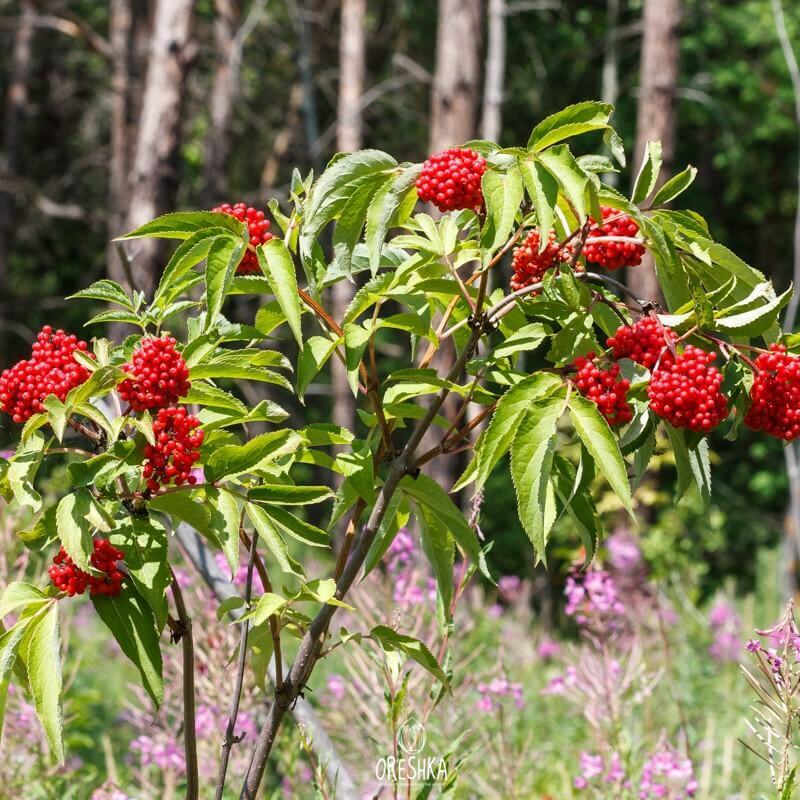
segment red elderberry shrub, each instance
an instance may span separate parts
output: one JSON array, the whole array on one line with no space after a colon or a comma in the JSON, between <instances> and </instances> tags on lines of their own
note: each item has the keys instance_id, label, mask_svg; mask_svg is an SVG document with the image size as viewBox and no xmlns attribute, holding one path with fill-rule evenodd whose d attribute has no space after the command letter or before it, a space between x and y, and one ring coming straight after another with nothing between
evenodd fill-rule
<instances>
[{"instance_id":1,"label":"red elderberry shrub","mask_svg":"<svg viewBox=\"0 0 800 800\"><path fill-rule=\"evenodd\" d=\"M723 374L712 364L717 356L690 345L677 357L669 353L663 353L659 366L653 373L648 388L650 406L654 413L665 419L676 428L687 428L695 432L704 433L713 429L728 416L729 410L725 396L720 391Z\"/></svg>"},{"instance_id":2,"label":"red elderberry shrub","mask_svg":"<svg viewBox=\"0 0 800 800\"><path fill-rule=\"evenodd\" d=\"M527 286L541 282L546 272L560 263L569 261L572 254L572 248L568 245L560 249L555 231L550 231L547 246L539 253L540 235L537 230L531 230L522 243L513 250L512 265L513 274L510 283L512 290L516 291ZM540 294L537 290L533 295Z\"/></svg>"},{"instance_id":3,"label":"red elderberry shrub","mask_svg":"<svg viewBox=\"0 0 800 800\"><path fill-rule=\"evenodd\" d=\"M791 441L800 436L800 358L787 353L784 345L772 344L769 352L759 354L755 362L757 371L750 394L751 404L743 422L750 428L763 431L768 434L787 441Z\"/></svg>"},{"instance_id":4,"label":"red elderberry shrub","mask_svg":"<svg viewBox=\"0 0 800 800\"><path fill-rule=\"evenodd\" d=\"M620 368L618 364L612 364L605 368L596 362L594 353L589 353L584 357L579 357L574 360L573 364L577 371L573 381L582 395L593 402L611 426L621 425L631 421L633 414L631 407L627 401L626 395L630 385L628 380L619 377Z\"/></svg>"},{"instance_id":5,"label":"red elderberry shrub","mask_svg":"<svg viewBox=\"0 0 800 800\"><path fill-rule=\"evenodd\" d=\"M613 348L613 359L627 358L652 370L664 352L669 342L677 339L676 333L672 330L663 326L658 319L649 316L638 319L633 325L623 325L619 327L614 335L607 340L608 347Z\"/></svg>"},{"instance_id":6,"label":"red elderberry shrub","mask_svg":"<svg viewBox=\"0 0 800 800\"><path fill-rule=\"evenodd\" d=\"M124 401L128 402L133 410L140 411L165 407L173 403L188 393L191 384L188 378L189 371L185 361L175 348L176 342L174 338L166 336L157 339L153 338L143 339L138 347L133 353L131 362L123 366L123 370L133 377L122 382L118 388L119 395Z\"/></svg>"},{"instance_id":7,"label":"red elderberry shrub","mask_svg":"<svg viewBox=\"0 0 800 800\"><path fill-rule=\"evenodd\" d=\"M89 559L92 566L104 574L100 576L93 575L77 567L62 546L48 571L53 585L70 596L83 594L88 586L91 595L101 595L115 596L120 593L124 575L118 568L117 563L125 554L113 547L107 539L95 539L93 543L94 550Z\"/></svg>"},{"instance_id":8,"label":"red elderberry shrub","mask_svg":"<svg viewBox=\"0 0 800 800\"><path fill-rule=\"evenodd\" d=\"M592 240L602 237L622 237L631 238L636 237L639 232L639 226L632 218L616 209L601 207L603 220L610 220L600 225L593 225L588 235L583 251L586 260L593 263L611 270L616 270L627 266L631 267L639 265L646 249L642 245L632 242L610 241L596 242Z\"/></svg>"},{"instance_id":9,"label":"red elderberry shrub","mask_svg":"<svg viewBox=\"0 0 800 800\"><path fill-rule=\"evenodd\" d=\"M269 230L270 226L270 221L266 219L265 212L242 203L231 204L225 203L212 209L213 212L228 214L247 224L252 248L276 238ZM244 255L242 260L237 268L236 275L242 275L261 274L257 256L254 249L248 248Z\"/></svg>"},{"instance_id":10,"label":"red elderberry shrub","mask_svg":"<svg viewBox=\"0 0 800 800\"><path fill-rule=\"evenodd\" d=\"M144 451L145 461L143 467L143 475L151 492L157 492L161 486L173 482L177 485L196 483L196 478L190 473L200 454L199 449L204 439L204 432L199 430L200 422L195 416L188 414L185 407L172 407L160 409L153 423L155 445L146 445Z\"/></svg>"},{"instance_id":11,"label":"red elderberry shrub","mask_svg":"<svg viewBox=\"0 0 800 800\"><path fill-rule=\"evenodd\" d=\"M424 202L431 202L442 212L466 209L479 210L483 204L483 197L481 187L481 179L486 169L486 161L476 152L469 149L451 148L430 156L424 163L421 173L415 184L419 198Z\"/></svg>"},{"instance_id":12,"label":"red elderberry shrub","mask_svg":"<svg viewBox=\"0 0 800 800\"><path fill-rule=\"evenodd\" d=\"M15 423L24 423L34 414L43 410L42 402L48 395L53 394L63 401L70 390L86 381L90 375L89 371L76 361L73 354L77 350L86 352L88 346L74 335L67 334L62 330L55 331L49 326L44 326L32 346L31 357L2 372L0 376L0 409L9 414Z\"/></svg>"}]
</instances>

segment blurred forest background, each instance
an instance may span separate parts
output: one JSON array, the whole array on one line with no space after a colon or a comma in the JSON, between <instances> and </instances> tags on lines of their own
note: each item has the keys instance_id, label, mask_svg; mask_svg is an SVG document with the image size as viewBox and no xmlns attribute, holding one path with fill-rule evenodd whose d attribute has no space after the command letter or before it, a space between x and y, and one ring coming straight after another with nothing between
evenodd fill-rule
<instances>
[{"instance_id":1,"label":"blurred forest background","mask_svg":"<svg viewBox=\"0 0 800 800\"><path fill-rule=\"evenodd\" d=\"M242 200L264 208L268 198L286 198L293 168L319 171L335 152L373 146L417 162L434 150L481 136L509 145L524 142L537 120L570 103L596 97L616 104L615 125L633 154L649 139L662 138L668 170L693 162L700 172L684 203L705 215L716 237L773 278L779 291L791 280L797 191L799 98L792 93L791 44L800 42L800 3L771 0L174 0L0 0L0 83L3 106L0 163L0 365L15 361L44 322L79 332L88 308L61 298L105 275L148 292L163 256L139 241L124 256L108 240L162 212ZM781 544L788 490L781 444L744 435L735 443L716 441L715 500L710 516L690 497L675 511L672 498L673 471L666 446L638 495L647 520L644 553L657 575L686 574L698 595L707 595L731 577L743 591L752 588L760 552ZM496 542L492 555L497 570L535 577L513 510L510 484L499 478L486 494L484 533ZM315 385L307 413L351 426L355 414L348 388L335 375L332 385ZM238 320L251 322L257 309L247 301L231 310ZM344 285L328 302L341 310L353 288ZM397 354L388 341L380 357L391 360ZM266 385L251 384L240 391L263 392ZM631 165L617 180L627 188Z\"/></svg>"}]
</instances>

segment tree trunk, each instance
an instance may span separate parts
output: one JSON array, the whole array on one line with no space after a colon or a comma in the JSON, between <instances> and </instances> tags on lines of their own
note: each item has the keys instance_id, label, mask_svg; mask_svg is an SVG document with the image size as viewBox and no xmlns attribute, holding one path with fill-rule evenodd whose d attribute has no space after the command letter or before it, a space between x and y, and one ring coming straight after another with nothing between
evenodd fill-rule
<instances>
[{"instance_id":1,"label":"tree trunk","mask_svg":"<svg viewBox=\"0 0 800 800\"><path fill-rule=\"evenodd\" d=\"M660 181L666 180L673 165L675 145L676 117L676 95L678 76L679 45L678 30L681 15L680 0L645 0L643 14L643 35L640 68L640 77L634 169L638 171L649 140L660 140L663 148L664 166L662 170ZM660 295L652 258L648 255L641 266L628 270L627 279L628 285L639 298L657 299Z\"/></svg>"},{"instance_id":2,"label":"tree trunk","mask_svg":"<svg viewBox=\"0 0 800 800\"><path fill-rule=\"evenodd\" d=\"M130 178L131 191L125 227L132 229L173 207L177 188L177 159L180 141L183 101L186 91L186 77L192 49L190 34L195 0L157 0L154 13L150 52ZM130 246L132 276L136 289L149 293L155 285L160 250L157 240L138 240Z\"/></svg>"},{"instance_id":3,"label":"tree trunk","mask_svg":"<svg viewBox=\"0 0 800 800\"><path fill-rule=\"evenodd\" d=\"M430 153L436 152L448 147L461 144L476 136L480 103L481 53L483 21L483 0L439 0L437 35L437 47L431 106ZM447 490L455 481L457 467L454 457L433 460L426 468L429 475ZM444 341L436 357L437 371L446 373L455 361L455 349L451 338ZM423 440L422 450L436 446L443 432L431 427ZM455 415L454 403L448 402L441 412L451 418Z\"/></svg>"},{"instance_id":4,"label":"tree trunk","mask_svg":"<svg viewBox=\"0 0 800 800\"><path fill-rule=\"evenodd\" d=\"M366 0L342 0L339 47L339 86L337 116L337 149L341 152L351 152L362 148L362 119L360 104L365 82L365 40ZM335 357L332 362L333 422L352 431L356 420L356 404L348 382L345 367ZM334 319L341 321L355 291L355 284L347 279L335 283L331 290L331 302Z\"/></svg>"},{"instance_id":5,"label":"tree trunk","mask_svg":"<svg viewBox=\"0 0 800 800\"><path fill-rule=\"evenodd\" d=\"M112 0L110 8L109 33L112 60L110 142L108 237L107 255L108 275L122 285L130 285L130 277L127 273L127 266L112 238L123 233L129 194L130 125L133 57L133 9L130 0Z\"/></svg>"},{"instance_id":6,"label":"tree trunk","mask_svg":"<svg viewBox=\"0 0 800 800\"><path fill-rule=\"evenodd\" d=\"M9 72L4 114L3 139L3 150L0 156L0 176L5 175L13 178L19 170L21 161L20 144L28 99L28 91L32 52L34 6L32 0L22 0L20 7L20 13L17 21ZM7 361L6 356L8 316L10 311L9 290L8 240L14 229L15 208L12 193L0 191L0 355L3 364Z\"/></svg>"},{"instance_id":7,"label":"tree trunk","mask_svg":"<svg viewBox=\"0 0 800 800\"><path fill-rule=\"evenodd\" d=\"M450 146L460 144L476 135L481 66L480 61L483 13L481 0L439 0L439 13L437 33L437 48L432 97L430 146L432 153Z\"/></svg>"},{"instance_id":8,"label":"tree trunk","mask_svg":"<svg viewBox=\"0 0 800 800\"><path fill-rule=\"evenodd\" d=\"M487 43L486 68L481 129L481 137L498 143L502 130L502 109L504 93L506 58L506 7L505 0L488 0L487 19Z\"/></svg>"},{"instance_id":9,"label":"tree trunk","mask_svg":"<svg viewBox=\"0 0 800 800\"><path fill-rule=\"evenodd\" d=\"M206 207L224 201L227 188L226 167L230 149L230 130L237 90L237 82L232 63L232 55L240 14L240 0L215 0L214 38L215 42L215 69L210 101L210 125L205 147L203 199Z\"/></svg>"},{"instance_id":10,"label":"tree trunk","mask_svg":"<svg viewBox=\"0 0 800 800\"><path fill-rule=\"evenodd\" d=\"M606 30L604 38L603 61L601 76L601 96L603 101L612 105L617 105L619 90L618 35L620 4L620 0L607 0L606 21ZM618 173L610 172L602 176L603 180L610 185L617 186L619 179Z\"/></svg>"}]
</instances>

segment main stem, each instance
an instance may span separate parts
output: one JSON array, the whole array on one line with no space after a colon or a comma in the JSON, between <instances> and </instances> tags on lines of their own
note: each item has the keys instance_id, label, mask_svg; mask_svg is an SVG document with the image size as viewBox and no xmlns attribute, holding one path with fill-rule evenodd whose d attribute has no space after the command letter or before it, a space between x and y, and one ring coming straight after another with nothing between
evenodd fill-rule
<instances>
[{"instance_id":1,"label":"main stem","mask_svg":"<svg viewBox=\"0 0 800 800\"><path fill-rule=\"evenodd\" d=\"M325 604L317 613L304 636L295 659L280 689L276 689L275 697L259 735L240 797L244 800L255 800L271 750L284 715L305 686L316 663L324 638L337 607ZM336 598L342 600L358 575L395 491L402 478L415 467L415 452L448 396L450 390L445 387L436 395L427 412L398 456L391 461L388 474L380 490L368 519L357 536L337 583ZM447 385L459 378L483 331L480 304L476 309L471 337L447 376Z\"/></svg>"}]
</instances>

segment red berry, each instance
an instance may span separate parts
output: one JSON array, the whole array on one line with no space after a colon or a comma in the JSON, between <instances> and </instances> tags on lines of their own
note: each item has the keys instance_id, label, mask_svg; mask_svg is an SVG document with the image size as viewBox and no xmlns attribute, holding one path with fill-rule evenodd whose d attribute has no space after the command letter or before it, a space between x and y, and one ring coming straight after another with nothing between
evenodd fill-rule
<instances>
[{"instance_id":1,"label":"red berry","mask_svg":"<svg viewBox=\"0 0 800 800\"><path fill-rule=\"evenodd\" d=\"M113 547L107 539L95 539L93 543L94 551L89 559L92 566L105 574L96 576L78 568L62 546L48 571L53 586L69 595L83 594L88 586L91 595L103 594L114 597L120 593L124 575L117 567L117 563L125 554Z\"/></svg>"},{"instance_id":2,"label":"red berry","mask_svg":"<svg viewBox=\"0 0 800 800\"><path fill-rule=\"evenodd\" d=\"M486 161L476 152L469 149L451 148L430 156L423 164L422 172L415 183L420 201L433 203L441 212L466 209L479 210L483 205L483 197L481 187L481 180L486 168Z\"/></svg>"},{"instance_id":3,"label":"red berry","mask_svg":"<svg viewBox=\"0 0 800 800\"><path fill-rule=\"evenodd\" d=\"M151 492L157 492L161 486L173 482L178 485L195 483L195 478L190 473L200 454L199 449L203 442L204 432L199 430L200 422L195 416L188 414L185 407L161 408L152 424L156 445L146 445L144 451L143 475Z\"/></svg>"},{"instance_id":4,"label":"red berry","mask_svg":"<svg viewBox=\"0 0 800 800\"><path fill-rule=\"evenodd\" d=\"M757 371L750 394L751 404L743 422L753 430L761 430L771 435L786 441L791 441L800 436L800 358L787 353L784 345L772 344L769 353L760 353L755 362Z\"/></svg>"},{"instance_id":5,"label":"red berry","mask_svg":"<svg viewBox=\"0 0 800 800\"><path fill-rule=\"evenodd\" d=\"M583 251L586 260L611 270L616 270L626 266L632 267L640 264L645 251L644 245L626 241L592 241L601 237L614 237L637 238L639 226L632 218L616 209L601 206L603 220L610 220L600 225L595 223L590 230Z\"/></svg>"},{"instance_id":6,"label":"red berry","mask_svg":"<svg viewBox=\"0 0 800 800\"><path fill-rule=\"evenodd\" d=\"M658 368L654 370L648 389L650 406L654 413L670 422L676 428L686 428L703 434L716 427L728 416L729 410L725 396L721 392L722 374L712 363L717 356L690 345L685 347L684 352L674 357L670 351L663 352Z\"/></svg>"},{"instance_id":7,"label":"red berry","mask_svg":"<svg viewBox=\"0 0 800 800\"><path fill-rule=\"evenodd\" d=\"M70 390L86 381L91 373L76 361L73 354L76 350L87 352L87 344L73 335L67 334L62 330L55 331L49 326L44 326L33 344L30 359L20 361L0 375L0 409L11 415L14 422L23 424L34 414L43 410L42 401L51 393L63 402Z\"/></svg>"},{"instance_id":8,"label":"red berry","mask_svg":"<svg viewBox=\"0 0 800 800\"><path fill-rule=\"evenodd\" d=\"M516 291L524 287L541 282L546 272L560 263L568 262L572 254L572 248L568 245L560 249L555 231L550 230L548 242L543 251L539 253L540 235L537 230L531 230L523 242L513 250L512 267L513 273L510 283L512 290ZM540 294L536 290L532 295Z\"/></svg>"},{"instance_id":9,"label":"red berry","mask_svg":"<svg viewBox=\"0 0 800 800\"><path fill-rule=\"evenodd\" d=\"M664 352L670 352L667 349L668 343L677 339L676 333L672 330L663 326L657 318L648 316L639 318L633 325L621 325L614 335L608 339L607 344L613 350L613 359L627 358L652 370Z\"/></svg>"},{"instance_id":10,"label":"red berry","mask_svg":"<svg viewBox=\"0 0 800 800\"><path fill-rule=\"evenodd\" d=\"M133 353L131 362L123 366L123 370L132 377L122 382L118 388L119 395L124 401L128 402L133 410L138 411L166 407L188 393L191 384L188 378L189 371L185 361L175 348L176 342L174 338L165 336L158 339L153 338L143 339L138 347Z\"/></svg>"},{"instance_id":11,"label":"red berry","mask_svg":"<svg viewBox=\"0 0 800 800\"><path fill-rule=\"evenodd\" d=\"M247 224L251 245L246 251L237 269L236 274L241 275L260 274L261 271L254 248L259 245L277 237L269 232L270 221L266 219L265 212L242 203L231 204L225 203L212 209L213 212L228 214Z\"/></svg>"},{"instance_id":12,"label":"red berry","mask_svg":"<svg viewBox=\"0 0 800 800\"><path fill-rule=\"evenodd\" d=\"M611 426L621 425L631 421L633 414L632 409L625 396L630 386L629 381L619 377L620 368L617 363L604 367L597 363L594 353L589 353L584 357L579 357L574 360L573 364L577 371L573 382L582 395L593 402Z\"/></svg>"}]
</instances>

